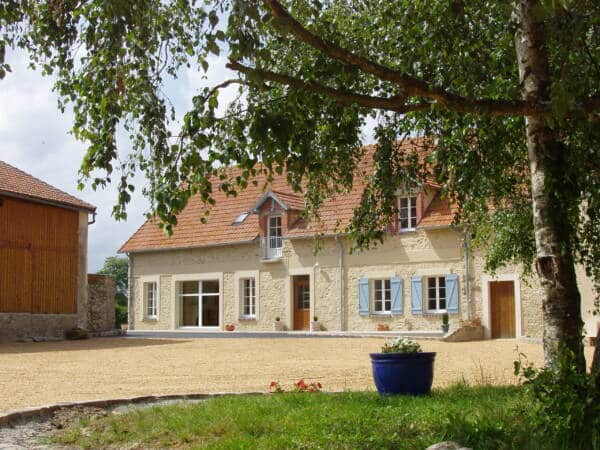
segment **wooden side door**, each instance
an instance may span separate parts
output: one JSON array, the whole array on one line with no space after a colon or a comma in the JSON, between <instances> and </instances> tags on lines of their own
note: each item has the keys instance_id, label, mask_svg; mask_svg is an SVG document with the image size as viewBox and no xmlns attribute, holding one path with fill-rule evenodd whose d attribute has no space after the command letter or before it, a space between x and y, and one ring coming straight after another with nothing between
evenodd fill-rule
<instances>
[{"instance_id":1,"label":"wooden side door","mask_svg":"<svg viewBox=\"0 0 600 450\"><path fill-rule=\"evenodd\" d=\"M516 338L514 285L514 281L498 281L496 282L491 282L489 287L490 297L491 333L492 338Z\"/></svg>"},{"instance_id":2,"label":"wooden side door","mask_svg":"<svg viewBox=\"0 0 600 450\"><path fill-rule=\"evenodd\" d=\"M293 282L294 322L294 330L308 330L310 323L310 280L308 275L293 276Z\"/></svg>"}]
</instances>

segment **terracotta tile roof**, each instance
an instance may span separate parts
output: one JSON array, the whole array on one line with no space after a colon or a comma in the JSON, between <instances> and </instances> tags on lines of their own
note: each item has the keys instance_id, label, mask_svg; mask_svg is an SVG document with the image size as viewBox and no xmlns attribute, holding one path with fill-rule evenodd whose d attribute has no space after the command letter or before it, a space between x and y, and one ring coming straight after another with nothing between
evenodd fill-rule
<instances>
[{"instance_id":1,"label":"terracotta tile roof","mask_svg":"<svg viewBox=\"0 0 600 450\"><path fill-rule=\"evenodd\" d=\"M458 210L456 206L450 204L447 200L442 198L438 192L425 211L421 220L418 224L418 227L426 227L447 226L451 224Z\"/></svg>"},{"instance_id":2,"label":"terracotta tile roof","mask_svg":"<svg viewBox=\"0 0 600 450\"><path fill-rule=\"evenodd\" d=\"M16 196L26 198L35 201L40 201L49 202L58 206L63 206L91 211L95 211L96 207L56 188L37 178L0 160L0 192L10 196Z\"/></svg>"},{"instance_id":3,"label":"terracotta tile roof","mask_svg":"<svg viewBox=\"0 0 600 450\"><path fill-rule=\"evenodd\" d=\"M205 208L198 196L191 198L186 207L178 217L178 222L171 237L166 236L153 220L148 221L140 227L121 248L119 252L133 252L166 249L186 248L250 242L259 237L259 223L257 214L251 214L240 224L232 225L234 221L241 213L250 211L267 191L271 191L291 209L304 209L304 198L288 186L285 173L275 177L272 183L266 187L266 176L256 177L257 185L249 183L247 189L241 192L235 197L227 197L221 190L215 190L214 195L217 204L212 208L205 224L200 221ZM331 234L343 230L353 216L354 210L359 204L367 179L364 175L372 170L372 156L375 146L367 146L364 158L357 169L359 176L355 176L355 183L350 191L325 201L320 212L320 221L316 223L308 223L303 219L297 220L284 235L290 237L313 235L317 233ZM422 221L428 224L443 225L451 225L454 211L440 199L431 203L434 208L431 212L427 211ZM418 144L409 140L405 145L408 151L418 151ZM231 169L230 175L235 177L237 169Z\"/></svg>"},{"instance_id":4,"label":"terracotta tile roof","mask_svg":"<svg viewBox=\"0 0 600 450\"><path fill-rule=\"evenodd\" d=\"M271 191L276 195L278 199L282 201L288 208L298 210L303 210L305 206L305 203L303 195L298 193L288 193L280 191Z\"/></svg>"}]
</instances>

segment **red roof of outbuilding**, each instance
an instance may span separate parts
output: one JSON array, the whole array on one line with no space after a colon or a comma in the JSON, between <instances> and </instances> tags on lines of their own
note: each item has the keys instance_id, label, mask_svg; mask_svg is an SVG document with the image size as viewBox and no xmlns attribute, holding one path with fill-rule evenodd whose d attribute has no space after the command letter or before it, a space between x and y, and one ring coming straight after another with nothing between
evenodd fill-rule
<instances>
[{"instance_id":1,"label":"red roof of outbuilding","mask_svg":"<svg viewBox=\"0 0 600 450\"><path fill-rule=\"evenodd\" d=\"M23 171L12 166L5 162L0 161L0 194L18 197L34 201L50 203L54 204L58 206L81 209L93 212L96 208L92 205L69 194Z\"/></svg>"}]
</instances>

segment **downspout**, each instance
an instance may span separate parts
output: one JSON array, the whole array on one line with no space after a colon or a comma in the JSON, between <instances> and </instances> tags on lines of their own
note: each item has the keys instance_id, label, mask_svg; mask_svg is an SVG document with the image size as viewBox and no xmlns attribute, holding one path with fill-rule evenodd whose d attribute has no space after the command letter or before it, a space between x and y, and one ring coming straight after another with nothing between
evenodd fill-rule
<instances>
[{"instance_id":1,"label":"downspout","mask_svg":"<svg viewBox=\"0 0 600 450\"><path fill-rule=\"evenodd\" d=\"M463 243L465 258L465 292L467 300L467 320L471 320L471 308L470 285L470 240L468 231L464 229L463 234Z\"/></svg>"},{"instance_id":2,"label":"downspout","mask_svg":"<svg viewBox=\"0 0 600 450\"><path fill-rule=\"evenodd\" d=\"M135 313L133 309L133 282L132 284L133 278L133 259L130 253L127 253L128 261L128 306L127 310L128 316L128 330L134 330L133 319Z\"/></svg>"},{"instance_id":3,"label":"downspout","mask_svg":"<svg viewBox=\"0 0 600 450\"><path fill-rule=\"evenodd\" d=\"M344 290L344 250L343 245L339 237L340 236L335 235L335 240L338 246L339 254L339 279L340 289L339 293L340 311L340 331L344 331L345 319Z\"/></svg>"}]
</instances>

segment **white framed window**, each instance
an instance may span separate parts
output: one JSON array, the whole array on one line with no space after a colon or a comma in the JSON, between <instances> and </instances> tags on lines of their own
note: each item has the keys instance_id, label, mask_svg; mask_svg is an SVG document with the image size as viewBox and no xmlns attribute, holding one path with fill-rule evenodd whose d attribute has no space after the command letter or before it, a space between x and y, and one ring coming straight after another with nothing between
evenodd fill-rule
<instances>
[{"instance_id":1,"label":"white framed window","mask_svg":"<svg viewBox=\"0 0 600 450\"><path fill-rule=\"evenodd\" d=\"M256 281L254 277L241 279L242 310L242 317L245 318L252 319L256 318Z\"/></svg>"},{"instance_id":2,"label":"white framed window","mask_svg":"<svg viewBox=\"0 0 600 450\"><path fill-rule=\"evenodd\" d=\"M426 277L427 310L430 312L446 312L446 280L444 276Z\"/></svg>"},{"instance_id":3,"label":"white framed window","mask_svg":"<svg viewBox=\"0 0 600 450\"><path fill-rule=\"evenodd\" d=\"M398 227L399 231L408 231L415 230L417 223L417 196L403 196L398 198Z\"/></svg>"},{"instance_id":4,"label":"white framed window","mask_svg":"<svg viewBox=\"0 0 600 450\"><path fill-rule=\"evenodd\" d=\"M144 288L145 312L145 318L156 319L158 316L158 295L157 282L146 282L143 284Z\"/></svg>"},{"instance_id":5,"label":"white framed window","mask_svg":"<svg viewBox=\"0 0 600 450\"><path fill-rule=\"evenodd\" d=\"M267 244L267 258L277 258L282 256L282 249L283 245L282 240L282 221L280 215L273 215L268 217Z\"/></svg>"},{"instance_id":6,"label":"white framed window","mask_svg":"<svg viewBox=\"0 0 600 450\"><path fill-rule=\"evenodd\" d=\"M392 306L391 293L391 283L390 279L374 279L373 282L373 309L375 313L391 313Z\"/></svg>"},{"instance_id":7,"label":"white framed window","mask_svg":"<svg viewBox=\"0 0 600 450\"><path fill-rule=\"evenodd\" d=\"M220 319L220 283L218 279L208 279L206 280L188 280L180 281L178 287L178 291L180 311L180 319L179 323L180 327L218 327Z\"/></svg>"}]
</instances>

